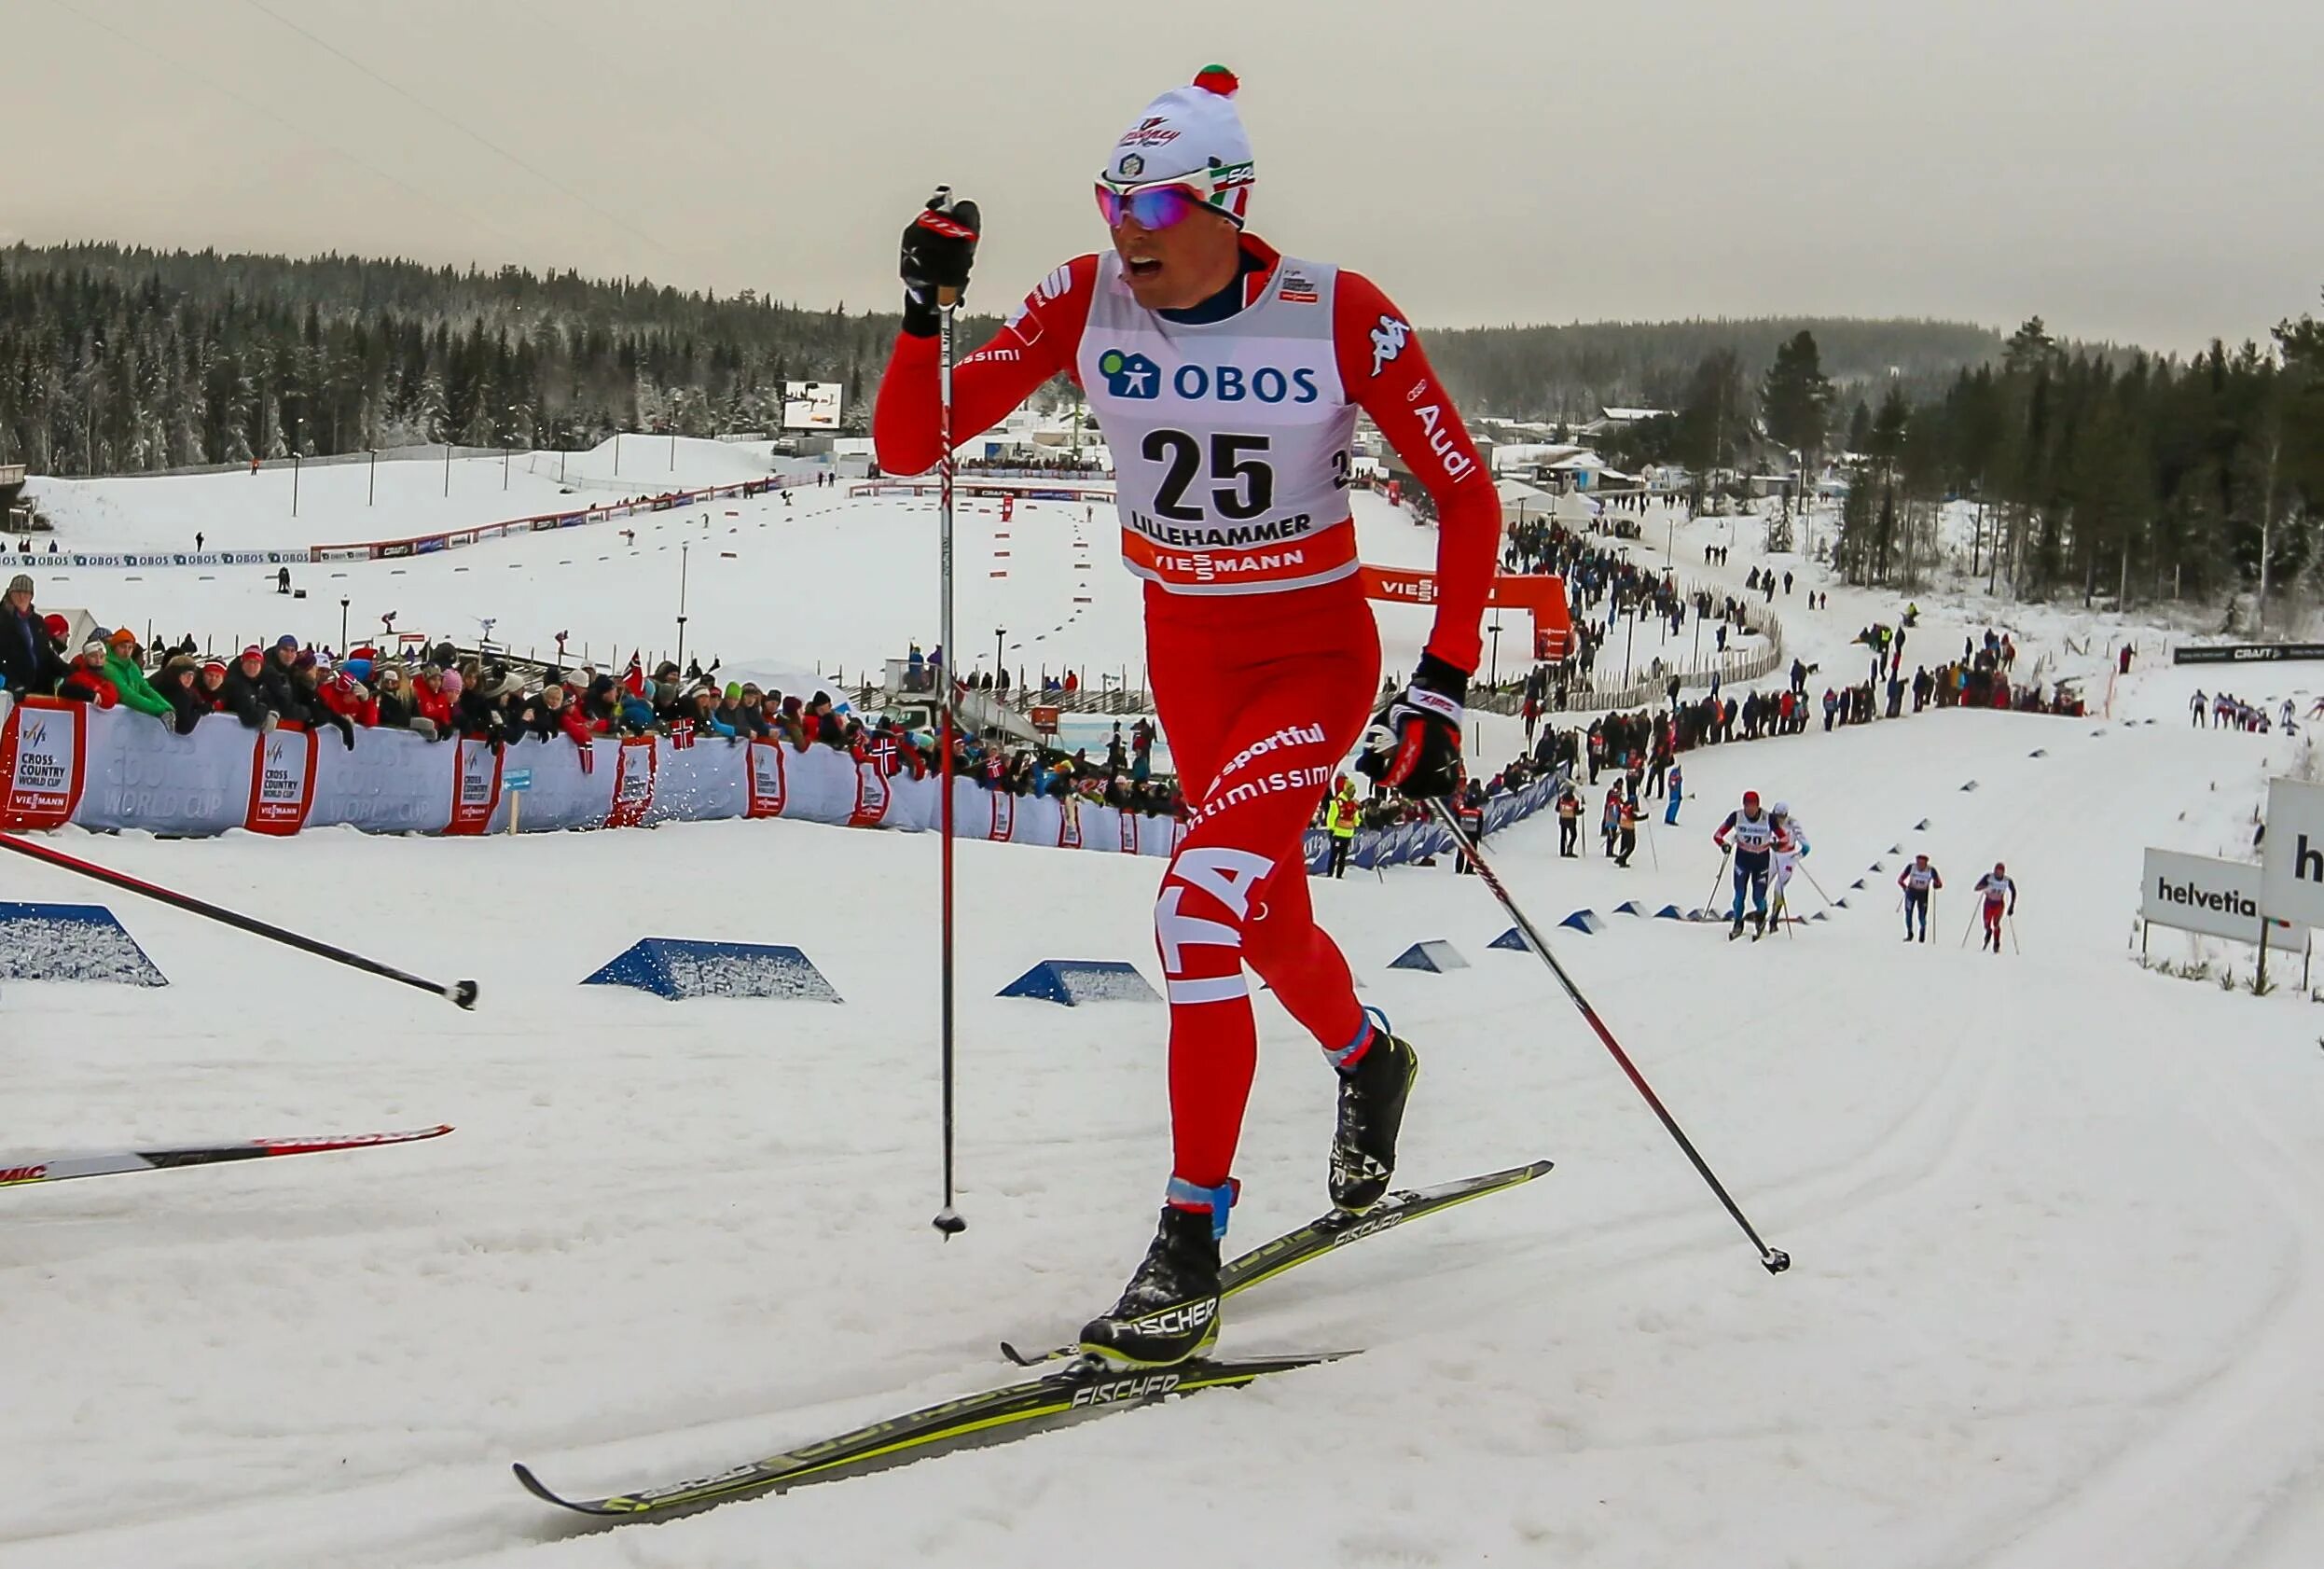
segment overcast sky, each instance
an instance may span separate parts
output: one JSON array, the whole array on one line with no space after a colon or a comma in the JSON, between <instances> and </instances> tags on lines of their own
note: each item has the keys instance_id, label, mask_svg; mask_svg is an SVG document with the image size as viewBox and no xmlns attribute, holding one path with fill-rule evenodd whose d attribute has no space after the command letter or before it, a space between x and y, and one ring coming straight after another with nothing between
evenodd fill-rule
<instances>
[{"instance_id":1,"label":"overcast sky","mask_svg":"<svg viewBox=\"0 0 2324 1569\"><path fill-rule=\"evenodd\" d=\"M1237 70L1258 164L1252 227L1288 251L1366 271L1424 325L1809 312L1947 316L2008 326L2038 312L2060 333L2188 351L2317 307L2324 272L2324 8L2311 0L6 0L6 170L0 239L104 238L165 246L349 252L637 275L823 306L891 307L896 230L935 181L980 198L988 229L972 303L1003 310L1061 258L1104 243L1089 187L1114 138L1147 99L1216 59Z\"/></svg>"}]
</instances>

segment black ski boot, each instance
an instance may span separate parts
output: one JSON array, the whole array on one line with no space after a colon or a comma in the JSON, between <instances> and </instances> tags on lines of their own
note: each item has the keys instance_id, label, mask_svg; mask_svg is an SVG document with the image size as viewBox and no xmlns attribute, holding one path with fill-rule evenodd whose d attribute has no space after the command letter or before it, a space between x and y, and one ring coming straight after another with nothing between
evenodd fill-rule
<instances>
[{"instance_id":1,"label":"black ski boot","mask_svg":"<svg viewBox=\"0 0 2324 1569\"><path fill-rule=\"evenodd\" d=\"M1335 1132L1330 1155L1329 1193L1335 1208L1350 1214L1362 1213L1378 1202L1388 1190L1395 1166L1398 1135L1406 1101L1420 1066L1413 1047L1391 1034L1380 1019L1375 1018L1371 1044L1352 1069L1340 1069Z\"/></svg>"},{"instance_id":2,"label":"black ski boot","mask_svg":"<svg viewBox=\"0 0 2324 1569\"><path fill-rule=\"evenodd\" d=\"M1220 1251L1210 1213L1165 1205L1149 1251L1113 1308L1082 1328L1080 1351L1123 1368L1169 1367L1195 1358L1213 1346L1219 1333Z\"/></svg>"}]
</instances>

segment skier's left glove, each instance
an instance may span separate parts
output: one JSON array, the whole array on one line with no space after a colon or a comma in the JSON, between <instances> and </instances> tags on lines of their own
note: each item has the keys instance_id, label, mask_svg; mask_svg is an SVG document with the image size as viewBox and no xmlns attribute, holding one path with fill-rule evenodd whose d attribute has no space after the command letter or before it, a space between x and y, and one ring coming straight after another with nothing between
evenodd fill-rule
<instances>
[{"instance_id":1,"label":"skier's left glove","mask_svg":"<svg viewBox=\"0 0 2324 1569\"><path fill-rule=\"evenodd\" d=\"M1423 653L1406 687L1381 706L1365 732L1355 767L1368 778L1417 799L1449 796L1461 781L1461 737L1467 674L1432 654Z\"/></svg>"},{"instance_id":2,"label":"skier's left glove","mask_svg":"<svg viewBox=\"0 0 2324 1569\"><path fill-rule=\"evenodd\" d=\"M912 337L934 337L939 331L941 307L948 293L956 302L967 286L981 228L980 211L973 201L955 201L948 187L940 187L903 233L900 250L900 274L906 289L901 329Z\"/></svg>"}]
</instances>

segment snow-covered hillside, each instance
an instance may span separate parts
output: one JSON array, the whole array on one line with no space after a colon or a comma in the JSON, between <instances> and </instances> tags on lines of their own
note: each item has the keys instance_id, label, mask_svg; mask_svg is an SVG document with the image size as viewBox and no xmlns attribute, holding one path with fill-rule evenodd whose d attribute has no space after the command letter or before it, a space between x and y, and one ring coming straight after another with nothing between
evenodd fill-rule
<instances>
[{"instance_id":1,"label":"snow-covered hillside","mask_svg":"<svg viewBox=\"0 0 2324 1569\"><path fill-rule=\"evenodd\" d=\"M10 983L0 999L0 1145L8 1150L456 1123L452 1137L403 1148L0 1192L2 1566L187 1565L1323 1564L2301 1567L2324 1560L2324 1099L2312 1005L2141 973L2128 946L2143 844L2233 854L2292 740L2188 729L2195 671L2128 675L2107 719L1955 712L1688 754L1688 805L1628 868L1558 859L1546 819L1496 839L1495 864L1533 915L1704 902L1719 866L1708 832L1746 785L1791 801L1813 835L1807 870L1847 907L1787 937L1730 945L1718 928L1622 916L1556 949L1791 1270L1770 1278L1533 959L1487 946L1509 923L1478 881L1416 868L1317 885L1319 913L1424 1061L1399 1175L1417 1184L1548 1156L1545 1180L1348 1251L1230 1303L1223 1351L1363 1348L1352 1360L1005 1446L603 1536L578 1535L514 1486L510 1460L586 1493L698 1474L1004 1378L994 1340L1054 1340L1111 1298L1145 1240L1168 1157L1161 1007L1060 1008L991 994L1042 957L1151 959L1152 864L975 843L962 845L961 1239L938 1242L934 840L770 821L487 840L57 836L63 847L432 974L483 982L473 1016L126 898L109 899L173 984L156 991ZM853 669L934 633L933 514L923 504L808 493L712 517L642 519L634 555L605 526L345 570L356 615L443 632L488 614L512 642L664 640L685 529L695 538L688 647ZM1002 625L1022 659L1136 666L1137 607L1102 517L1045 502L963 519L962 660ZM1319 1209L1332 1102L1313 1047L1268 1000L1232 1246ZM643 935L799 943L846 1003L665 1002L576 981ZM42 600L165 630L337 632L336 578L293 619L265 584L88 571ZM1829 612L1778 603L1792 646L1834 677L1862 664L1846 639L1895 602L1834 588ZM1960 947L1974 873L1999 858L2024 887L2017 953ZM1894 871L1922 849L1947 873L1930 945L1899 941ZM1367 559L1424 563L1434 537L1383 507L1359 514ZM1670 548L1682 574L1733 584L1761 557L1746 522L1726 570L1701 565L1711 522L1679 525ZM1980 625L1971 602L1931 607L1906 658L1942 659ZM84 900L87 885L11 859L0 897ZM1472 967L1438 976L1385 967L1418 938L1449 939ZM1383 606L1391 665L1418 646L1426 612ZM2017 618L2028 660L2093 627ZM1474 749L1497 760L1519 743L1513 721L1482 719Z\"/></svg>"}]
</instances>

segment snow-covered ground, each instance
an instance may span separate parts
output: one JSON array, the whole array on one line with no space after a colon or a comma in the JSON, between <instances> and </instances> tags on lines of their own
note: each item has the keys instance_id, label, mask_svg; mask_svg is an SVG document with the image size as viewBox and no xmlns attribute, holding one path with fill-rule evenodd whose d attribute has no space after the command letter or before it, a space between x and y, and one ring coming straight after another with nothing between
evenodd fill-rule
<instances>
[{"instance_id":1,"label":"snow-covered ground","mask_svg":"<svg viewBox=\"0 0 2324 1569\"><path fill-rule=\"evenodd\" d=\"M1628 868L1559 860L1545 819L1494 841L1503 877L1543 924L1579 907L1701 905L1719 865L1707 833L1743 786L1790 799L1813 833L1809 872L1851 906L1790 937L1729 945L1716 928L1623 917L1556 949L1791 1270L1770 1278L1532 959L1486 947L1509 923L1480 884L1440 867L1317 885L1319 912L1425 1061L1399 1174L1421 1183L1547 1155L1547 1179L1319 1263L1231 1304L1224 1351L1364 1348L1353 1360L1003 1447L606 1535L575 1535L510 1480L512 1459L580 1492L698 1474L1002 1378L994 1340L1054 1340L1111 1298L1145 1241L1168 1159L1161 1007L1058 1008L990 995L1041 957L1151 958L1154 866L1109 856L962 845L961 1238L943 1244L926 1224L938 1201L933 839L770 822L492 840L58 838L65 848L484 991L473 1016L125 897L110 901L173 983L163 991L11 984L0 997L0 1093L7 1150L456 1123L452 1137L420 1146L0 1192L2 1568L227 1565L1562 1564L2302 1568L2323 1561L2324 1097L2311 1004L2142 973L2129 962L2141 846L2234 853L2292 740L2188 729L2186 697L2213 673L2158 668L2121 682L2112 720L1952 713L1688 755L1688 805ZM806 496L697 532L688 646L853 669L931 633L933 515L921 505ZM635 557L588 530L348 570L360 612L441 632L490 614L519 646L560 627L626 645L674 613L679 515L641 521ZM994 580L997 515L963 514L961 624L1095 667L1137 660L1136 603L1100 514L1028 504ZM1267 999L1232 1245L1305 1217L1321 1203L1330 1084L1308 1042ZM662 1002L576 981L646 934L800 943L846 1003ZM335 635L317 596L297 622L264 587L91 572L42 599L119 619ZM1778 604L1794 647L1836 676L1862 664L1845 640L1896 603L1834 587L1829 612ZM1999 858L2022 883L2021 951L1994 958L1959 946L1974 874ZM1947 875L1930 945L1899 942L1894 870L1925 848ZM1727 569L1700 564L1723 521L1677 527L1681 574L1739 584L1759 542L1743 521ZM1957 650L1983 607L1924 603L1906 666ZM1359 518L1369 559L1424 563L1433 536L1382 509ZM1384 967L1418 938L1450 939L1473 967L1437 976ZM0 897L103 897L12 858ZM2092 626L2013 614L2032 659ZM1383 606L1391 666L1418 645L1426 612ZM1476 751L1497 760L1518 742L1513 721L1481 718ZM2281 685L2324 683L2289 665L2235 675Z\"/></svg>"}]
</instances>

